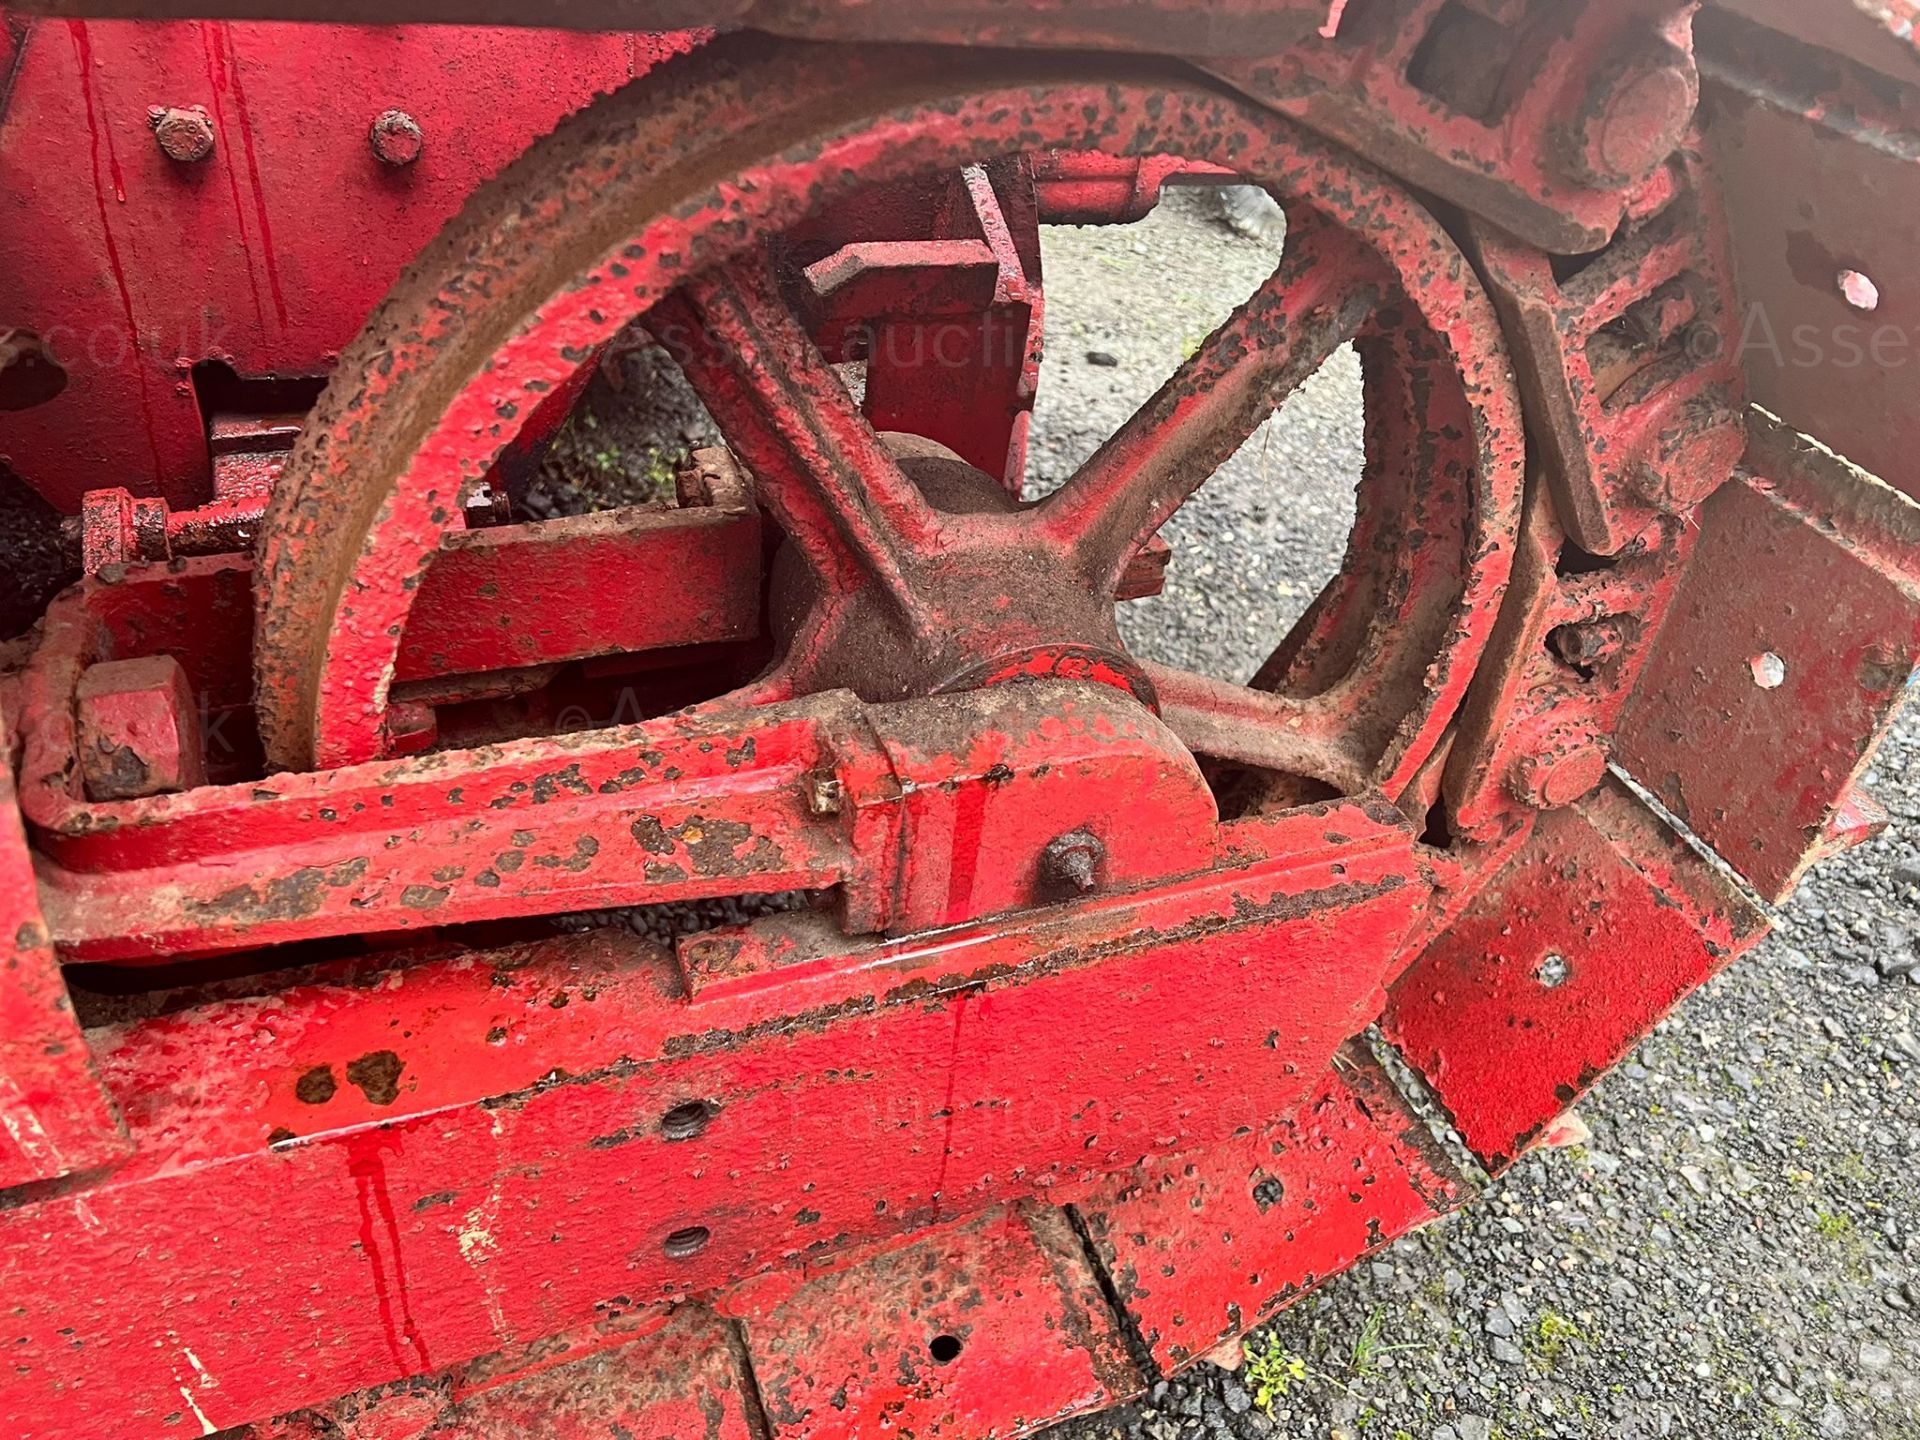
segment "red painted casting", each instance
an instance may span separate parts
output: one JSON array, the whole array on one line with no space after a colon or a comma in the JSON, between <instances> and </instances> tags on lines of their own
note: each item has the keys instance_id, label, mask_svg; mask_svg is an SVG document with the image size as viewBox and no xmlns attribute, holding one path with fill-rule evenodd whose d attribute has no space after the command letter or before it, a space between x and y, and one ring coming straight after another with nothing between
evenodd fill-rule
<instances>
[{"instance_id":1,"label":"red painted casting","mask_svg":"<svg viewBox=\"0 0 1920 1440\"><path fill-rule=\"evenodd\" d=\"M1010 1436L1132 1397L1468 1195L1461 1167L1387 1076L1396 1049L1488 1171L1508 1167L1676 1003L1754 943L1810 862L1886 824L1860 780L1920 669L1920 519L1910 423L1880 374L1804 376L1753 345L1755 306L1802 326L1905 315L1920 172L1884 139L1920 111L1911 52L1853 6L1730 0L1701 17L1681 0L1308 0L583 3L546 31L498 0L314 7L309 0L57 0L0 18L0 457L62 511L83 579L0 665L0 1426L7 1440L133 1440L229 1430L242 1439ZM1139 220L1166 184L1259 183L1289 216L1277 272L1053 495L1026 495L1026 448L1046 327L1041 225ZM1343 567L1247 684L1149 663L1128 650L1116 609L1190 562L1160 531L1287 396L1347 344L1364 373L1366 465ZM530 523L512 502L609 351L650 341L677 362L725 438L683 467L672 504ZM1774 416L1885 472L1857 471Z\"/></svg>"}]
</instances>

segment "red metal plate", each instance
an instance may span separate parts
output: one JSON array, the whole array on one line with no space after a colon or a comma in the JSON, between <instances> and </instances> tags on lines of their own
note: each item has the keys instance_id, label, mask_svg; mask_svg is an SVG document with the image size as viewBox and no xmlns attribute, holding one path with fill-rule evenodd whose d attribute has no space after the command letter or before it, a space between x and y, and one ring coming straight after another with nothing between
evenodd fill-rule
<instances>
[{"instance_id":1,"label":"red metal plate","mask_svg":"<svg viewBox=\"0 0 1920 1440\"><path fill-rule=\"evenodd\" d=\"M1726 487L1703 511L1698 550L1617 738L1616 759L1771 902L1790 895L1807 867L1828 848L1830 834L1920 667L1920 506L1758 417L1748 481Z\"/></svg>"},{"instance_id":2,"label":"red metal plate","mask_svg":"<svg viewBox=\"0 0 1920 1440\"><path fill-rule=\"evenodd\" d=\"M1132 1398L1142 1386L1116 1322L1065 1214L1049 1206L991 1212L968 1224L810 1281L778 1305L746 1319L745 1327L770 1431L781 1440L857 1440L887 1431L926 1440L985 1440L1029 1434L1055 1421Z\"/></svg>"},{"instance_id":3,"label":"red metal plate","mask_svg":"<svg viewBox=\"0 0 1920 1440\"><path fill-rule=\"evenodd\" d=\"M1469 1144L1494 1171L1503 1168L1631 1049L1668 1010L1758 940L1768 927L1764 913L1615 780L1577 808L1545 815L1515 859L1394 987L1381 1026L1428 1082Z\"/></svg>"},{"instance_id":4,"label":"red metal plate","mask_svg":"<svg viewBox=\"0 0 1920 1440\"><path fill-rule=\"evenodd\" d=\"M228 363L242 376L324 375L396 277L480 183L594 95L644 72L670 48L657 37L442 27L357 29L334 25L296 30L267 23L36 22L7 81L6 129L0 139L0 242L14 279L6 322L37 329L69 372L69 385L57 400L5 418L0 455L61 509L77 510L82 493L105 482L195 505L211 492L208 436L189 370L204 359ZM160 151L147 113L152 106L204 106L215 128L215 149L205 161L180 163ZM398 171L378 161L368 140L373 119L390 106L406 109L426 132L419 161Z\"/></svg>"},{"instance_id":5,"label":"red metal plate","mask_svg":"<svg viewBox=\"0 0 1920 1440\"><path fill-rule=\"evenodd\" d=\"M1465 1186L1364 1048L1343 1050L1334 1068L1300 1108L1216 1147L1150 1162L1110 1183L1077 1207L1116 1292L1160 1368L1170 1373L1270 1318L1305 1291L1465 1200Z\"/></svg>"},{"instance_id":6,"label":"red metal plate","mask_svg":"<svg viewBox=\"0 0 1920 1440\"><path fill-rule=\"evenodd\" d=\"M1742 304L1738 359L1745 364L1752 400L1910 494L1920 494L1912 384L1920 303L1920 188L1909 152L1886 137L1908 137L1920 122L1914 91L1834 55L1814 57L1798 44L1712 8L1702 15L1703 128L1718 192L1723 196ZM1851 18L1843 4L1787 0L1807 25L1816 11L1827 12L1817 24L1830 43L1844 38L1836 23ZM1867 275L1879 293L1873 310L1855 308L1841 288L1846 270ZM1887 41L1886 58L1912 62L1913 50Z\"/></svg>"},{"instance_id":7,"label":"red metal plate","mask_svg":"<svg viewBox=\"0 0 1920 1440\"><path fill-rule=\"evenodd\" d=\"M605 1308L659 1303L1050 1187L1076 1186L1182 1141L1223 1139L1248 1118L1287 1108L1379 1005L1381 975L1426 896L1406 832L1345 805L1234 829L1244 868L1168 886L1149 897L1110 896L1004 921L845 950L785 946L777 976L734 979L687 999L671 957L628 936L597 935L189 1008L115 1032L102 1064L139 1146L132 1161L86 1185L0 1207L0 1348L0 1408L45 1440L168 1435L192 1351L220 1387L194 1398L216 1424L231 1426L590 1322ZM685 1134L667 1115L695 1101L706 1120ZM190 1337L155 1361L155 1334Z\"/></svg>"},{"instance_id":8,"label":"red metal plate","mask_svg":"<svg viewBox=\"0 0 1920 1440\"><path fill-rule=\"evenodd\" d=\"M752 1418L752 1387L733 1326L694 1306L678 1311L660 1333L634 1341L618 1326L538 1347L508 1364L529 1371L508 1382L485 1361L468 1368L458 1387L473 1392L434 1422L434 1440L703 1440L760 1440Z\"/></svg>"}]
</instances>

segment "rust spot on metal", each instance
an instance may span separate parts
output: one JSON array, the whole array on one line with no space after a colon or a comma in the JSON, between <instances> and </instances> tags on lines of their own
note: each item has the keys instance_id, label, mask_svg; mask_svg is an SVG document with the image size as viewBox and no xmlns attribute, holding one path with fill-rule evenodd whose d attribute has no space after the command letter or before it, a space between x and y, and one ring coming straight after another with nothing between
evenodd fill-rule
<instances>
[{"instance_id":1,"label":"rust spot on metal","mask_svg":"<svg viewBox=\"0 0 1920 1440\"><path fill-rule=\"evenodd\" d=\"M349 1063L346 1069L347 1081L362 1090L369 1103L378 1106L392 1105L398 1098L400 1076L405 1067L400 1057L390 1049L367 1054Z\"/></svg>"},{"instance_id":2,"label":"rust spot on metal","mask_svg":"<svg viewBox=\"0 0 1920 1440\"><path fill-rule=\"evenodd\" d=\"M305 918L320 911L327 890L348 888L366 876L370 863L363 857L329 868L307 867L258 885L240 885L206 901L190 898L184 902L186 911L197 920L246 924Z\"/></svg>"},{"instance_id":3,"label":"rust spot on metal","mask_svg":"<svg viewBox=\"0 0 1920 1440\"><path fill-rule=\"evenodd\" d=\"M330 1065L320 1065L301 1075L295 1085L295 1096L303 1103L310 1105L322 1105L332 1100L338 1090L338 1082Z\"/></svg>"},{"instance_id":4,"label":"rust spot on metal","mask_svg":"<svg viewBox=\"0 0 1920 1440\"><path fill-rule=\"evenodd\" d=\"M589 869L600 848L599 842L594 836L580 836L575 842L574 854L566 857L554 856L536 856L534 862L537 867L552 870L562 870L574 873L582 873Z\"/></svg>"}]
</instances>

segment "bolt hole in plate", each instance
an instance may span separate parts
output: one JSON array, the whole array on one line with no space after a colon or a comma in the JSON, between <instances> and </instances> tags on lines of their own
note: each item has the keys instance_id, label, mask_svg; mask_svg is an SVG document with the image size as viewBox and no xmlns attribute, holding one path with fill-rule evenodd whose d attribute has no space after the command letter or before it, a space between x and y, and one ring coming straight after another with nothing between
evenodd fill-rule
<instances>
[{"instance_id":1,"label":"bolt hole in plate","mask_svg":"<svg viewBox=\"0 0 1920 1440\"><path fill-rule=\"evenodd\" d=\"M959 1357L963 1349L963 1341L955 1335L945 1333L932 1337L928 1347L930 1357L938 1364L944 1365L949 1364Z\"/></svg>"},{"instance_id":2,"label":"bolt hole in plate","mask_svg":"<svg viewBox=\"0 0 1920 1440\"><path fill-rule=\"evenodd\" d=\"M1545 956L1536 970L1536 977L1545 989L1556 989L1564 985L1570 977L1571 971L1569 963L1564 957L1557 954L1550 954Z\"/></svg>"},{"instance_id":3,"label":"bolt hole in plate","mask_svg":"<svg viewBox=\"0 0 1920 1440\"><path fill-rule=\"evenodd\" d=\"M679 1260L690 1259L706 1249L712 1238L709 1227L696 1225L677 1230L668 1235L663 1242L663 1251L669 1259Z\"/></svg>"},{"instance_id":4,"label":"bolt hole in plate","mask_svg":"<svg viewBox=\"0 0 1920 1440\"><path fill-rule=\"evenodd\" d=\"M685 1141L693 1139L704 1133L714 1118L715 1110L707 1101L693 1100L675 1106L663 1115L660 1128L664 1138L670 1141Z\"/></svg>"},{"instance_id":5,"label":"bolt hole in plate","mask_svg":"<svg viewBox=\"0 0 1920 1440\"><path fill-rule=\"evenodd\" d=\"M655 84L605 97L484 190L415 267L347 357L287 468L265 527L256 669L264 740L282 768L329 768L391 754L390 684L421 574L466 519L458 499L557 423L606 347L638 316L681 365L787 545L771 579L777 656L759 678L723 698L736 708L846 687L870 702L1036 675L1061 656L1151 703L1194 753L1291 783L1276 805L1375 788L1402 795L1442 740L1487 642L1512 560L1525 450L1518 404L1493 308L1446 233L1408 194L1341 151L1178 70L1067 77L1048 56L821 54L734 36L660 71ZM874 185L991 183L1005 213L1035 203L1019 159L1039 148L1111 150L1124 148L1236 168L1286 206L1289 238L1272 276L1048 499L1029 509L936 504L922 476L955 464L936 455L900 456L875 431L935 427L920 415L872 417L889 389L867 364L864 414L799 314L790 246ZM1115 597L1138 552L1291 395L1351 344L1366 378L1365 474L1344 564L1247 684L1129 657L1115 618ZM756 136L764 142L747 184L723 182ZM680 177L689 193L662 194L661 175ZM931 406L951 385L922 384Z\"/></svg>"},{"instance_id":6,"label":"bolt hole in plate","mask_svg":"<svg viewBox=\"0 0 1920 1440\"><path fill-rule=\"evenodd\" d=\"M1881 293L1874 279L1859 271L1849 269L1840 273L1837 283L1842 296L1851 307L1862 312L1873 312L1878 310L1881 302Z\"/></svg>"}]
</instances>

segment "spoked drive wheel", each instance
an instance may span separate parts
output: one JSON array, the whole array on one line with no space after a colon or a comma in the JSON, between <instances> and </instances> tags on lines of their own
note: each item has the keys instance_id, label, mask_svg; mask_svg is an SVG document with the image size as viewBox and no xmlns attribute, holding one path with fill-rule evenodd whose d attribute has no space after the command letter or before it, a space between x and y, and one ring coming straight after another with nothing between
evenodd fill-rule
<instances>
[{"instance_id":1,"label":"spoked drive wheel","mask_svg":"<svg viewBox=\"0 0 1920 1440\"><path fill-rule=\"evenodd\" d=\"M335 767L389 753L393 667L421 575L464 513L460 501L556 397L572 396L601 348L637 317L675 353L786 540L770 599L779 658L756 682L716 704L761 704L837 688L877 701L1053 676L1110 683L1159 713L1197 755L1348 796L1375 788L1398 800L1440 744L1490 636L1517 529L1523 452L1518 403L1492 309L1449 236L1405 192L1350 157L1187 76L1114 62L1103 80L1043 57L776 50L731 42L580 115L500 178L414 267L349 355L275 495L259 566L258 703L270 759L283 768ZM879 437L786 304L768 242L872 186L1048 148L1173 155L1234 168L1285 202L1293 229L1279 270L1058 493L1034 507L1006 503L994 481L932 446ZM1368 374L1368 467L1347 565L1251 687L1142 663L1128 654L1114 625L1114 589L1136 552L1307 376L1349 340L1359 345Z\"/></svg>"}]
</instances>

